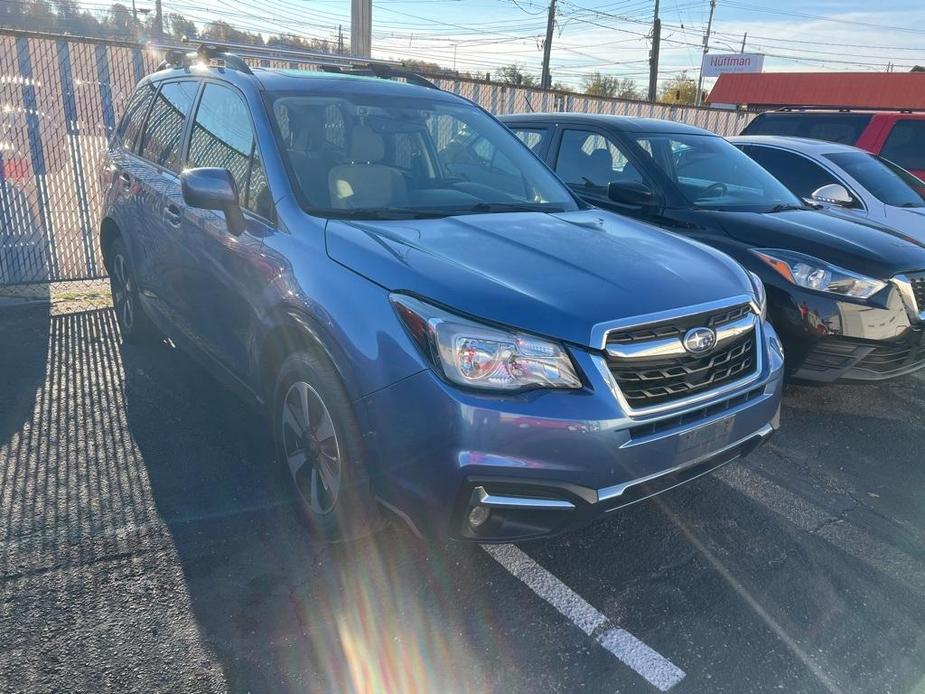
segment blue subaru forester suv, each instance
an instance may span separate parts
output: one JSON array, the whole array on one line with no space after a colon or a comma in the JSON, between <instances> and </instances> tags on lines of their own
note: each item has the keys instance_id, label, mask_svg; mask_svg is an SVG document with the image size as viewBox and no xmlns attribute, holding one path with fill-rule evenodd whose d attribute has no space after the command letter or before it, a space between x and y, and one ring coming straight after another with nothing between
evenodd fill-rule
<instances>
[{"instance_id":1,"label":"blue subaru forester suv","mask_svg":"<svg viewBox=\"0 0 925 694\"><path fill-rule=\"evenodd\" d=\"M319 71L250 69L234 54L204 49L165 64L138 84L107 153L99 240L111 277L115 309L124 340L170 339L267 412L279 463L288 469L311 527L325 538L354 537L376 528L386 508L424 535L493 542L548 536L573 528L702 474L752 451L778 427L783 353L766 316L762 284L720 252L584 204L507 129L475 104L414 79L386 79L380 67Z\"/></svg>"}]
</instances>

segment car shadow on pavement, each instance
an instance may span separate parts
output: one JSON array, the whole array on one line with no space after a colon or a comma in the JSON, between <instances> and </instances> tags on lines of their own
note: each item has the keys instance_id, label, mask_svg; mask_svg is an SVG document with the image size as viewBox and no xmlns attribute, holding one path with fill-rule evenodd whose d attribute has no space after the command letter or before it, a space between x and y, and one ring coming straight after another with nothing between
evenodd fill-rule
<instances>
[{"instance_id":1,"label":"car shadow on pavement","mask_svg":"<svg viewBox=\"0 0 925 694\"><path fill-rule=\"evenodd\" d=\"M509 683L518 678L509 674L509 648L500 640L491 617L480 610L478 567L493 563L472 547L455 546L427 549L404 527L394 526L371 538L345 545L327 545L311 540L284 469L274 465L265 420L182 354L165 346L153 348L123 347L127 427L143 465L157 512L169 529L201 638L218 662L233 691L481 691L497 689L499 677ZM523 672L521 686L530 682L530 672Z\"/></svg>"}]
</instances>

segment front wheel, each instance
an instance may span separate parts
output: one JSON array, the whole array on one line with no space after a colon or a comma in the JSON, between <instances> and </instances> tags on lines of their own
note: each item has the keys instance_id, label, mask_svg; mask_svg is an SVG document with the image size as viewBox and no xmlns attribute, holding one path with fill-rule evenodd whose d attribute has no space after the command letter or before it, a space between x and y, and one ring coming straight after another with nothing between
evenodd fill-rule
<instances>
[{"instance_id":1,"label":"front wheel","mask_svg":"<svg viewBox=\"0 0 925 694\"><path fill-rule=\"evenodd\" d=\"M362 463L359 431L347 396L332 366L325 358L309 353L298 353L287 357L280 370L274 391L273 408L274 440L278 458L288 471L298 495L301 511L313 532L328 541L356 539L370 534L380 527L381 521L365 468Z\"/></svg>"},{"instance_id":2,"label":"front wheel","mask_svg":"<svg viewBox=\"0 0 925 694\"><path fill-rule=\"evenodd\" d=\"M123 341L135 343L154 342L159 338L157 330L140 305L135 274L123 240L118 237L111 246L110 283L114 309Z\"/></svg>"}]
</instances>

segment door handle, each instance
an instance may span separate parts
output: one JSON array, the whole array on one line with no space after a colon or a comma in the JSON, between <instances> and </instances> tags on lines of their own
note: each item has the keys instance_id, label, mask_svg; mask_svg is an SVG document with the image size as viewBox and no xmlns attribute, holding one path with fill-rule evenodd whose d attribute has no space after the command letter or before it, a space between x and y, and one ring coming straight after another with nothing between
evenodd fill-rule
<instances>
[{"instance_id":1,"label":"door handle","mask_svg":"<svg viewBox=\"0 0 925 694\"><path fill-rule=\"evenodd\" d=\"M122 186L123 190L128 191L131 189L132 183L132 178L127 172L123 172L119 174L118 178Z\"/></svg>"},{"instance_id":2,"label":"door handle","mask_svg":"<svg viewBox=\"0 0 925 694\"><path fill-rule=\"evenodd\" d=\"M182 222L182 217L181 210L176 205L170 204L165 207L163 211L164 217L168 224L174 227L179 227Z\"/></svg>"}]
</instances>

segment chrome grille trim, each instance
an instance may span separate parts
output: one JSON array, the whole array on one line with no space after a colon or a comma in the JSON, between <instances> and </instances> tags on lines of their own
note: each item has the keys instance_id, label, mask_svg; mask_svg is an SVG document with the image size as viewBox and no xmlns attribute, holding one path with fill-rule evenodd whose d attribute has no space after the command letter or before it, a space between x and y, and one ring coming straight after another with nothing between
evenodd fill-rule
<instances>
[{"instance_id":1,"label":"chrome grille trim","mask_svg":"<svg viewBox=\"0 0 925 694\"><path fill-rule=\"evenodd\" d=\"M592 355L592 361L624 412L631 418L637 418L670 413L675 414L686 409L719 399L749 386L761 377L765 359L764 346L764 330L759 316L760 310L750 296L737 296L722 301L688 307L682 311L664 312L650 316L630 318L605 324L609 327L601 333L603 355ZM730 334L724 336L724 343L751 331L754 348L754 365L746 376L731 382L685 397L645 407L633 407L624 395L611 370L612 360L622 359L612 351L620 351L632 345L611 344L607 346L606 339L610 332L645 326L654 323L686 318L703 313L722 310L743 303L750 303L753 313L744 320L728 324L717 331L728 328ZM628 364L644 358L645 350L634 352L630 358L622 357ZM645 355L669 358L683 356L686 352L662 353ZM676 337L631 346L637 347L652 346L653 342L660 343L671 341L681 343ZM673 346L660 344L657 348L673 350Z\"/></svg>"},{"instance_id":2,"label":"chrome grille trim","mask_svg":"<svg viewBox=\"0 0 925 694\"><path fill-rule=\"evenodd\" d=\"M891 279L892 284L897 288L905 306L911 321L917 323L925 322L925 305L921 302L917 300L916 291L913 285L913 281L921 282L925 282L925 271L912 273L897 275Z\"/></svg>"}]
</instances>

